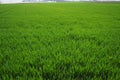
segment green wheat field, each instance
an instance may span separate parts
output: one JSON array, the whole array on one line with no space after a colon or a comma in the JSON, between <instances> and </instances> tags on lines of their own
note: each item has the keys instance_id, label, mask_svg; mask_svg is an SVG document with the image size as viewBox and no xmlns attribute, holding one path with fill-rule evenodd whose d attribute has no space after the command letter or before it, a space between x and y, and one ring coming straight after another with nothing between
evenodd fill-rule
<instances>
[{"instance_id":1,"label":"green wheat field","mask_svg":"<svg viewBox=\"0 0 120 80\"><path fill-rule=\"evenodd\" d=\"M71 3L66 2L64 3L48 3L14 4L0 4L0 80L120 80L120 3L89 3L81 2Z\"/></svg>"}]
</instances>

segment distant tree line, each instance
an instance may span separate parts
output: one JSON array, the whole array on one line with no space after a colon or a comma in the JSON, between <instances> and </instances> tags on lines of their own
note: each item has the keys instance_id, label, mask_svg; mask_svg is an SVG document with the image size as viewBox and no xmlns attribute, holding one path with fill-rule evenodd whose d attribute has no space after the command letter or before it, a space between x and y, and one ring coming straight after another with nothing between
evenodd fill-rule
<instances>
[{"instance_id":1,"label":"distant tree line","mask_svg":"<svg viewBox=\"0 0 120 80\"><path fill-rule=\"evenodd\" d=\"M66 1L64 0L23 0L23 2L35 2L46 1Z\"/></svg>"},{"instance_id":2,"label":"distant tree line","mask_svg":"<svg viewBox=\"0 0 120 80\"><path fill-rule=\"evenodd\" d=\"M23 0L23 2L57 1L57 2L60 2L60 1L69 1L69 0ZM99 1L99 0L89 0L89 1ZM84 0L80 0L80 1L84 1ZM72 0L70 0L71 2ZM73 0L74 2L75 0ZM87 1L85 0L85 1Z\"/></svg>"},{"instance_id":3,"label":"distant tree line","mask_svg":"<svg viewBox=\"0 0 120 80\"><path fill-rule=\"evenodd\" d=\"M77 0L24 0L21 2L34 2L47 1L58 1L56 2L65 1L79 1ZM113 0L78 0L81 1L94 1L92 2L99 1L115 1Z\"/></svg>"}]
</instances>

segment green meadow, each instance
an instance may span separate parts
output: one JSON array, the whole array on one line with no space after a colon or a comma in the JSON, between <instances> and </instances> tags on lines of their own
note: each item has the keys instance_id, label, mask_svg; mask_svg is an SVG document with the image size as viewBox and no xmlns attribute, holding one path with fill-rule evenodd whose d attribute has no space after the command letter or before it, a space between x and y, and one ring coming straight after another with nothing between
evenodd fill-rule
<instances>
[{"instance_id":1,"label":"green meadow","mask_svg":"<svg viewBox=\"0 0 120 80\"><path fill-rule=\"evenodd\" d=\"M120 78L120 3L89 3L85 2L71 3L64 2L66 3L52 3L18 4L0 4L0 80L119 80Z\"/></svg>"}]
</instances>

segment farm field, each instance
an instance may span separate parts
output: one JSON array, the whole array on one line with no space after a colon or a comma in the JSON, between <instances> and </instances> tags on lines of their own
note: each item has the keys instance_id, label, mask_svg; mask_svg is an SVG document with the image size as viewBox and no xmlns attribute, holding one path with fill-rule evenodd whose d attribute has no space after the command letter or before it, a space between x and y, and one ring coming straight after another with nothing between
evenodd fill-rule
<instances>
[{"instance_id":1,"label":"farm field","mask_svg":"<svg viewBox=\"0 0 120 80\"><path fill-rule=\"evenodd\" d=\"M120 3L86 3L82 2L74 3L69 3L52 3L18 4L0 4L0 80L119 80L120 78Z\"/></svg>"}]
</instances>

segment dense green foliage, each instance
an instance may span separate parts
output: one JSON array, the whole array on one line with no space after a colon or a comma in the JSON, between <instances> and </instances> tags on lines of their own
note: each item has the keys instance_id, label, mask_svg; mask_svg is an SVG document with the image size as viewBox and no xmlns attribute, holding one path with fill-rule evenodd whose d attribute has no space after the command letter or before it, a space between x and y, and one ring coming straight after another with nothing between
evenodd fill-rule
<instances>
[{"instance_id":1,"label":"dense green foliage","mask_svg":"<svg viewBox=\"0 0 120 80\"><path fill-rule=\"evenodd\" d=\"M28 80L26 79L34 80L32 79L39 80L120 80L120 3L42 3L40 4L8 4L0 5L0 80Z\"/></svg>"}]
</instances>

